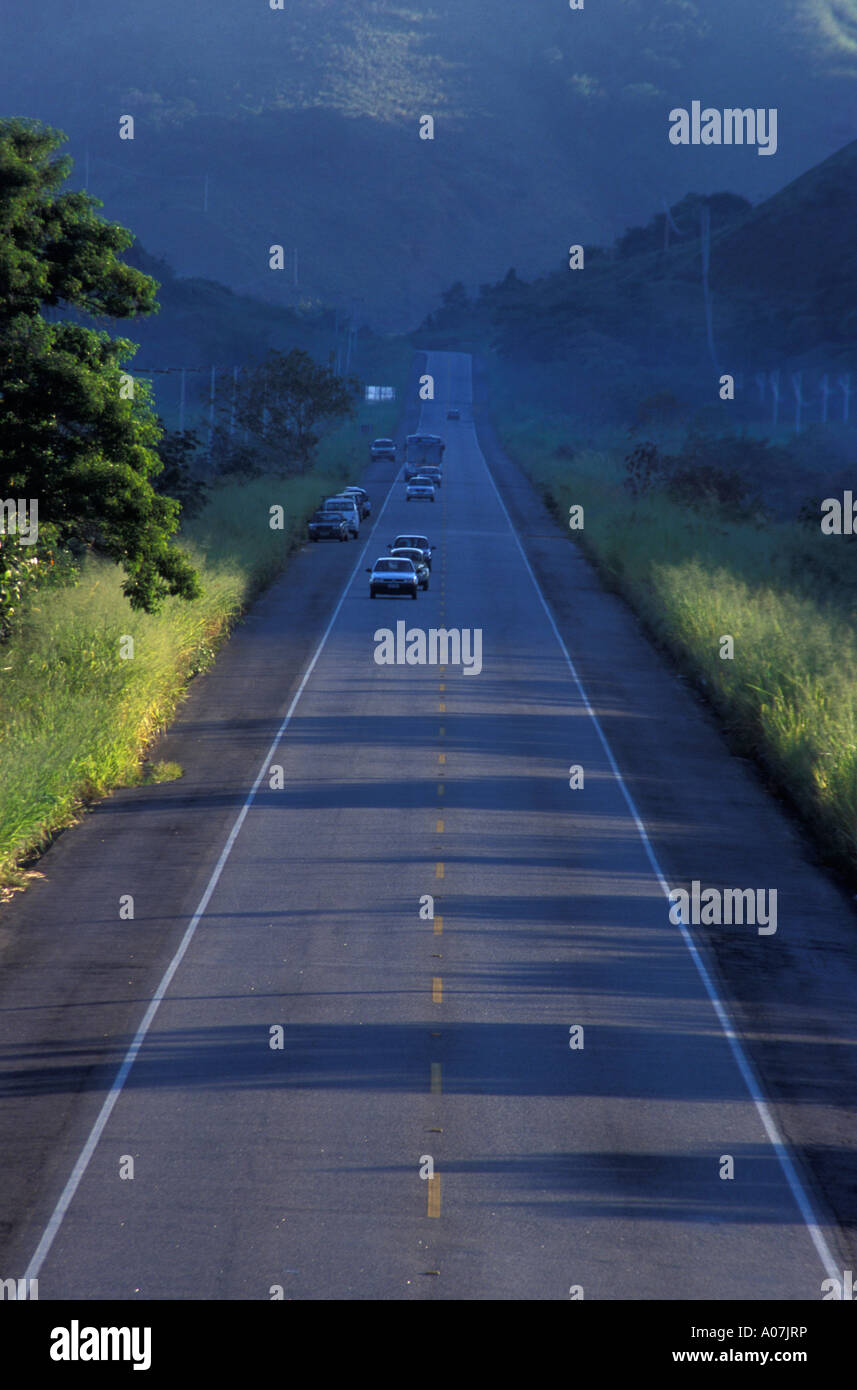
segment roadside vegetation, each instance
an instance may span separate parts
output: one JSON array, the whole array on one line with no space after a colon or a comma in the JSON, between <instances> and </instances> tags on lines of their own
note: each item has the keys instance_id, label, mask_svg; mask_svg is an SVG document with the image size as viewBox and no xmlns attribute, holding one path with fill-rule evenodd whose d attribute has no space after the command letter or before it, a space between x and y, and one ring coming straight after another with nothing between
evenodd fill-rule
<instances>
[{"instance_id":1,"label":"roadside vegetation","mask_svg":"<svg viewBox=\"0 0 857 1390\"><path fill-rule=\"evenodd\" d=\"M804 817L825 857L854 879L857 863L857 538L821 534L817 501L813 499L792 520L776 520L754 487L773 457L787 469L789 448L741 436L710 437L692 430L680 441L676 428L650 423L643 438L618 430L576 439L572 420L562 417L510 415L497 418L505 449L525 469L557 517L567 523L574 503L584 507L584 529L568 532L587 551L608 583L624 596L718 711L735 747L757 759L775 786ZM722 638L734 638L734 659L721 658Z\"/></svg>"},{"instance_id":2,"label":"roadside vegetation","mask_svg":"<svg viewBox=\"0 0 857 1390\"><path fill-rule=\"evenodd\" d=\"M45 844L57 829L73 822L85 804L121 784L163 780L177 771L146 765L145 749L171 719L193 676L211 665L218 649L249 601L278 571L304 535L304 521L322 493L333 491L344 480L345 468L330 468L293 479L262 477L215 487L200 515L189 523L179 545L198 576L201 595L190 602L170 597L155 615L131 609L122 589L122 569L105 558L86 555L72 584L42 588L28 598L20 625L0 651L0 886L24 882L19 861ZM283 530L269 529L269 507L278 503L285 511ZM133 638L134 659L123 659L119 652L126 637Z\"/></svg>"},{"instance_id":3,"label":"roadside vegetation","mask_svg":"<svg viewBox=\"0 0 857 1390\"><path fill-rule=\"evenodd\" d=\"M99 217L97 199L62 189L72 166L58 151L65 137L35 121L0 120L0 893L24 884L29 860L90 801L117 786L173 780L183 774L175 764L147 762L146 750L174 713L194 675L206 668L247 604L281 570L320 499L361 475L371 433L393 432L398 407L360 402L360 384L297 347L246 364L217 402L217 419L209 441L204 427L169 431L156 412L154 389L129 368L136 344L105 332L103 324L156 312L157 281L121 258L134 241L130 232ZM393 349L385 380L402 390L406 369L403 348Z\"/></svg>"}]
</instances>

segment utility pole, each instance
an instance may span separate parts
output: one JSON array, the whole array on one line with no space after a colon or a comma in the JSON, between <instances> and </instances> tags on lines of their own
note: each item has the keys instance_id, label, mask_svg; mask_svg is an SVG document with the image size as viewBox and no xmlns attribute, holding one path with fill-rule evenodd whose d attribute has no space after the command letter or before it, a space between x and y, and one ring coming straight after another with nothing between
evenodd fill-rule
<instances>
[{"instance_id":1,"label":"utility pole","mask_svg":"<svg viewBox=\"0 0 857 1390\"><path fill-rule=\"evenodd\" d=\"M238 373L237 365L233 367L233 385L231 409L230 430L230 439L234 437L235 423L236 397L237 393Z\"/></svg>"},{"instance_id":2,"label":"utility pole","mask_svg":"<svg viewBox=\"0 0 857 1390\"><path fill-rule=\"evenodd\" d=\"M802 375L799 371L792 374L791 378L792 386L795 397L795 432L799 434L801 426L801 410L803 405L802 394Z\"/></svg>"},{"instance_id":3,"label":"utility pole","mask_svg":"<svg viewBox=\"0 0 857 1390\"><path fill-rule=\"evenodd\" d=\"M186 392L186 369L183 365L181 369L180 400L179 411L179 431L184 432Z\"/></svg>"},{"instance_id":4,"label":"utility pole","mask_svg":"<svg viewBox=\"0 0 857 1390\"><path fill-rule=\"evenodd\" d=\"M773 400L772 417L772 427L776 428L778 421L778 412L780 396L779 385L779 380L780 374L778 370L770 372L769 377Z\"/></svg>"},{"instance_id":5,"label":"utility pole","mask_svg":"<svg viewBox=\"0 0 857 1390\"><path fill-rule=\"evenodd\" d=\"M701 247L703 274L703 286L708 343L712 362L719 375L719 371L713 337L712 312L709 282L710 244L710 209L708 204L704 203L700 209L701 229Z\"/></svg>"},{"instance_id":6,"label":"utility pole","mask_svg":"<svg viewBox=\"0 0 857 1390\"><path fill-rule=\"evenodd\" d=\"M838 379L838 383L843 393L843 422L847 423L849 421L850 405L850 394L851 390L850 381L850 373L847 373Z\"/></svg>"},{"instance_id":7,"label":"utility pole","mask_svg":"<svg viewBox=\"0 0 857 1390\"><path fill-rule=\"evenodd\" d=\"M209 421L209 436L208 445L209 455L212 455L213 445L214 419L215 387L215 381L216 367L212 365L210 379L210 398Z\"/></svg>"}]
</instances>

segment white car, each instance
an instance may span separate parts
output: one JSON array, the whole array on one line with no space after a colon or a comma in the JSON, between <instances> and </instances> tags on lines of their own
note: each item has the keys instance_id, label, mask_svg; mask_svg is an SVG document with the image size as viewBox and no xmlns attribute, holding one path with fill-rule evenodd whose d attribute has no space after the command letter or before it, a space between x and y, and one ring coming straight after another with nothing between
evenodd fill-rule
<instances>
[{"instance_id":1,"label":"white car","mask_svg":"<svg viewBox=\"0 0 857 1390\"><path fill-rule=\"evenodd\" d=\"M361 518L363 519L371 514L371 504L368 492L364 489L358 486L349 486L343 489L342 495L347 496L353 496L357 503Z\"/></svg>"},{"instance_id":2,"label":"white car","mask_svg":"<svg viewBox=\"0 0 857 1390\"><path fill-rule=\"evenodd\" d=\"M347 517L350 532L356 539L359 535L360 519L360 512L358 503L353 496L339 495L325 499L320 505L319 510L340 512Z\"/></svg>"},{"instance_id":3,"label":"white car","mask_svg":"<svg viewBox=\"0 0 857 1390\"><path fill-rule=\"evenodd\" d=\"M369 586L370 598L374 599L380 594L403 594L416 600L418 596L419 581L416 568L412 560L402 557L385 556L378 558L367 572L370 576Z\"/></svg>"},{"instance_id":4,"label":"white car","mask_svg":"<svg viewBox=\"0 0 857 1390\"><path fill-rule=\"evenodd\" d=\"M435 502L436 491L433 484L426 482L412 482L408 484L406 492L406 501L417 500Z\"/></svg>"}]
</instances>

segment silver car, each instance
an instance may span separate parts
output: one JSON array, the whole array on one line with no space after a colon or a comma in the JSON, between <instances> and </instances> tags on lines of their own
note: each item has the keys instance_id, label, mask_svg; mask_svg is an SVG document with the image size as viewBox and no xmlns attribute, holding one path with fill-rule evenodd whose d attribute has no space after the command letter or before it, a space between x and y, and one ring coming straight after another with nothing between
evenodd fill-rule
<instances>
[{"instance_id":1,"label":"silver car","mask_svg":"<svg viewBox=\"0 0 857 1390\"><path fill-rule=\"evenodd\" d=\"M396 461L396 446L394 441L389 438L378 438L373 441L370 449L370 453L373 460L380 459L388 459L392 461Z\"/></svg>"},{"instance_id":2,"label":"silver car","mask_svg":"<svg viewBox=\"0 0 857 1390\"><path fill-rule=\"evenodd\" d=\"M410 559L414 564L417 574L419 587L424 590L428 590L430 579L430 570L422 551L416 548L399 548L391 551L393 558L403 558Z\"/></svg>"}]
</instances>

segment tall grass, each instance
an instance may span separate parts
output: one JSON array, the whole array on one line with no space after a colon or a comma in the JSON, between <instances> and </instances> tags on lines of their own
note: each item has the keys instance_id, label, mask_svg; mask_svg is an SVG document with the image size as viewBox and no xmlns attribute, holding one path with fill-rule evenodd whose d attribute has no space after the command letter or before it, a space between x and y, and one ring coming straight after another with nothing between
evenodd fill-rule
<instances>
[{"instance_id":1,"label":"tall grass","mask_svg":"<svg viewBox=\"0 0 857 1390\"><path fill-rule=\"evenodd\" d=\"M266 478L216 488L203 512L188 525L180 543L198 569L204 591L197 601L168 600L156 616L132 612L121 591L123 572L108 562L89 559L77 587L37 592L28 605L22 629L0 648L0 885L21 883L20 860L45 844L53 831L74 821L84 803L118 785L139 780L142 753L155 734L167 724L184 695L190 677L211 664L217 648L249 600L276 574L304 533L304 521L321 496L340 487L352 462L329 441L322 467L299 479ZM284 508L284 529L270 528L271 506ZM119 644L127 637L133 638L133 659L122 659Z\"/></svg>"},{"instance_id":2,"label":"tall grass","mask_svg":"<svg viewBox=\"0 0 857 1390\"><path fill-rule=\"evenodd\" d=\"M805 819L826 855L853 878L857 872L857 643L852 597L824 583L825 568L814 563L820 545L829 559L831 538L796 533L796 527L751 517L739 522L681 507L654 491L635 501L623 486L627 437L606 437L604 448L574 440L571 421L506 417L499 421L504 447L526 470L558 516L566 517L573 502L584 506L585 530L573 533L608 579L627 599L688 673L705 689L737 744L757 758ZM734 638L734 660L721 658L721 638Z\"/></svg>"}]
</instances>

